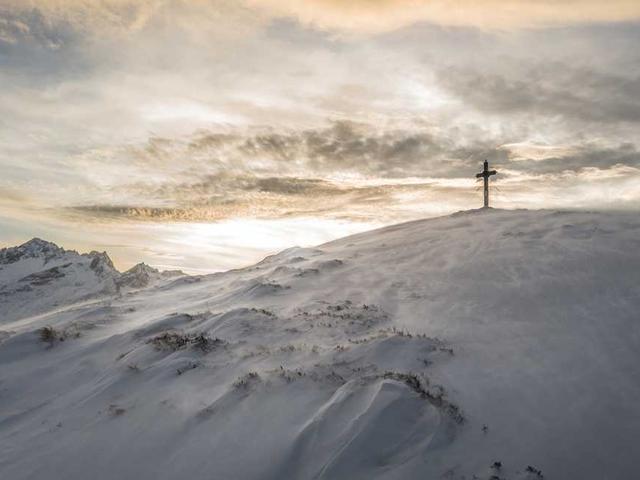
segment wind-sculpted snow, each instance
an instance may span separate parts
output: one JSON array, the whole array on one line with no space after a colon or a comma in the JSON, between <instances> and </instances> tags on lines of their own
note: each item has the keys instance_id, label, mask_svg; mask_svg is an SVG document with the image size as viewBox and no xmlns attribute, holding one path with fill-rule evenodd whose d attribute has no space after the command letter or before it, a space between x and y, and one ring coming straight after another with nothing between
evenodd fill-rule
<instances>
[{"instance_id":1,"label":"wind-sculpted snow","mask_svg":"<svg viewBox=\"0 0 640 480\"><path fill-rule=\"evenodd\" d=\"M38 315L24 314L19 293L6 295L1 312L8 319L0 326L0 445L0 478L133 479L219 478L224 479L397 479L427 478L504 480L634 478L637 474L635 448L640 427L640 324L640 219L630 214L568 213L488 210L398 225L311 248L292 248L248 268L207 276L157 280L149 267L141 266L129 275L134 284L150 275L147 286L55 306L57 289L80 272L55 262L31 271L52 302ZM61 279L44 272L55 267L66 276Z\"/></svg>"}]
</instances>

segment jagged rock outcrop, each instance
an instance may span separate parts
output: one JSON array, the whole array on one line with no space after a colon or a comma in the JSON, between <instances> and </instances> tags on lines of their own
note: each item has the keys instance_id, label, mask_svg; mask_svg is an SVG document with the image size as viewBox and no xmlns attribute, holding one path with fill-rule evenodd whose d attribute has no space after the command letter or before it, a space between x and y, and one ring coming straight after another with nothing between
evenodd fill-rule
<instances>
[{"instance_id":1,"label":"jagged rock outcrop","mask_svg":"<svg viewBox=\"0 0 640 480\"><path fill-rule=\"evenodd\" d=\"M82 254L92 259L88 267L98 274L102 274L114 272L118 272L117 271L114 266L112 261L106 252L91 251L89 254Z\"/></svg>"},{"instance_id":2,"label":"jagged rock outcrop","mask_svg":"<svg viewBox=\"0 0 640 480\"><path fill-rule=\"evenodd\" d=\"M120 287L143 288L147 286L155 279L160 277L160 271L143 263L139 263L130 269L124 272L117 281L118 286Z\"/></svg>"}]
</instances>

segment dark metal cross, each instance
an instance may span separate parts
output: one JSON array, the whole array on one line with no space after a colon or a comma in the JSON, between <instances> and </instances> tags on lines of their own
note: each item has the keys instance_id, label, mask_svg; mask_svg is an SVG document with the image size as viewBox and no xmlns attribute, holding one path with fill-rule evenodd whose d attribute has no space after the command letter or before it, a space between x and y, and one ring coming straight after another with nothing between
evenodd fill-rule
<instances>
[{"instance_id":1,"label":"dark metal cross","mask_svg":"<svg viewBox=\"0 0 640 480\"><path fill-rule=\"evenodd\" d=\"M497 174L497 170L489 170L489 165L487 160L484 160L484 166L483 171L477 174L476 173L476 178L483 178L484 188L484 206L485 208L489 207L489 187L488 189L489 181L489 177Z\"/></svg>"}]
</instances>

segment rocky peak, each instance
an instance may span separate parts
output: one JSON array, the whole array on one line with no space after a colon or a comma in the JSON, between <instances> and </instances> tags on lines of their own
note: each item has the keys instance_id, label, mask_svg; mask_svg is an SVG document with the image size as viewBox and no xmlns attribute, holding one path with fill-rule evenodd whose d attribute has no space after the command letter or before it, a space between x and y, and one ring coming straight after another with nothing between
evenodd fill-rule
<instances>
[{"instance_id":1,"label":"rocky peak","mask_svg":"<svg viewBox=\"0 0 640 480\"><path fill-rule=\"evenodd\" d=\"M137 264L133 267L125 272L123 273L136 274L158 274L160 271L148 265L143 262Z\"/></svg>"},{"instance_id":2,"label":"rocky peak","mask_svg":"<svg viewBox=\"0 0 640 480\"><path fill-rule=\"evenodd\" d=\"M130 269L124 272L118 280L118 285L122 287L141 288L148 286L152 280L159 277L160 273L158 270L143 263L139 263Z\"/></svg>"},{"instance_id":3,"label":"rocky peak","mask_svg":"<svg viewBox=\"0 0 640 480\"><path fill-rule=\"evenodd\" d=\"M35 258L42 257L47 261L52 258L66 253L64 249L51 242L46 241L39 238L34 238L21 245L14 247L4 248L0 250L0 264L9 264L14 263L23 258Z\"/></svg>"},{"instance_id":4,"label":"rocky peak","mask_svg":"<svg viewBox=\"0 0 640 480\"><path fill-rule=\"evenodd\" d=\"M92 259L89 267L98 274L102 274L106 272L115 272L117 271L114 266L112 261L106 252L91 251L90 253L84 255Z\"/></svg>"}]
</instances>

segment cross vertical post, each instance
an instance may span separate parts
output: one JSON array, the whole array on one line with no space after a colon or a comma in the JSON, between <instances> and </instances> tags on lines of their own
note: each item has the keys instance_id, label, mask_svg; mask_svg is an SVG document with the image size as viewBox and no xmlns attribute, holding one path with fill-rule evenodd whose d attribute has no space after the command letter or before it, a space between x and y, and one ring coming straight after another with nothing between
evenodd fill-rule
<instances>
[{"instance_id":1,"label":"cross vertical post","mask_svg":"<svg viewBox=\"0 0 640 480\"><path fill-rule=\"evenodd\" d=\"M497 174L497 170L489 170L489 165L487 160L485 160L483 166L483 171L477 174L476 173L476 178L483 178L484 202L484 208L489 208L489 177Z\"/></svg>"}]
</instances>

